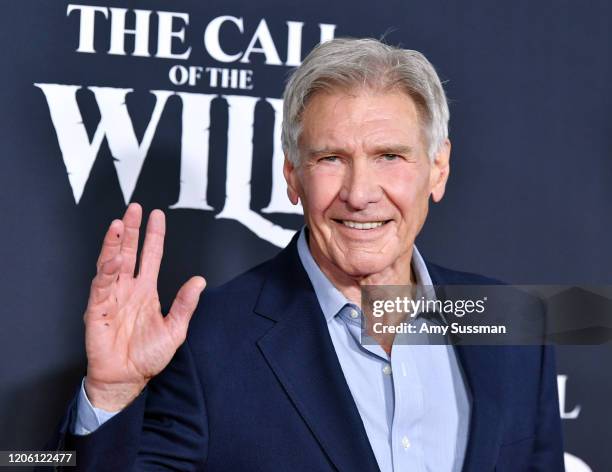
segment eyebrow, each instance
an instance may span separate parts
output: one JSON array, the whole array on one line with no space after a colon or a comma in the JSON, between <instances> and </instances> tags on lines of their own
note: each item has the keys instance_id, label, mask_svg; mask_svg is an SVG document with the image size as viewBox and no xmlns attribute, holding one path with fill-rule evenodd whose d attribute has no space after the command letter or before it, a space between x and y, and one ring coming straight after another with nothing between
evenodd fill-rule
<instances>
[{"instance_id":1,"label":"eyebrow","mask_svg":"<svg viewBox=\"0 0 612 472\"><path fill-rule=\"evenodd\" d=\"M407 155L411 154L415 151L412 146L399 144L386 144L382 145L379 145L373 148L373 154L402 154Z\"/></svg>"},{"instance_id":2,"label":"eyebrow","mask_svg":"<svg viewBox=\"0 0 612 472\"><path fill-rule=\"evenodd\" d=\"M308 156L329 155L344 154L344 150L343 152L340 148L316 148L308 150Z\"/></svg>"},{"instance_id":3,"label":"eyebrow","mask_svg":"<svg viewBox=\"0 0 612 472\"><path fill-rule=\"evenodd\" d=\"M377 145L372 149L371 153L376 155L381 154L399 154L410 155L415 151L412 146L400 144L384 144L382 145ZM346 151L340 148L314 148L307 151L309 156L330 155L339 155L346 154Z\"/></svg>"}]
</instances>

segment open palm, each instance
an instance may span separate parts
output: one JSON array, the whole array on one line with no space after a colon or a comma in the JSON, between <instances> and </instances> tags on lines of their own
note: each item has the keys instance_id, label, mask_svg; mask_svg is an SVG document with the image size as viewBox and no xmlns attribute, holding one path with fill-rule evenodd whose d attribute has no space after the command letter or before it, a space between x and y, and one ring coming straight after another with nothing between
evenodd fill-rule
<instances>
[{"instance_id":1,"label":"open palm","mask_svg":"<svg viewBox=\"0 0 612 472\"><path fill-rule=\"evenodd\" d=\"M86 348L88 363L86 382L86 390L91 402L95 406L111 411L121 409L137 396L151 378L164 369L185 339L190 318L197 305L200 294L205 286L205 280L198 276L192 277L180 288L167 316L162 316L157 287L157 280L162 257L165 232L165 217L163 211L153 210L149 217L137 276L134 276L137 258L139 234L142 217L142 210L139 204L130 204L122 220L114 220L106 233L97 264L97 273L92 282L87 309L84 318L86 329Z\"/></svg>"}]
</instances>

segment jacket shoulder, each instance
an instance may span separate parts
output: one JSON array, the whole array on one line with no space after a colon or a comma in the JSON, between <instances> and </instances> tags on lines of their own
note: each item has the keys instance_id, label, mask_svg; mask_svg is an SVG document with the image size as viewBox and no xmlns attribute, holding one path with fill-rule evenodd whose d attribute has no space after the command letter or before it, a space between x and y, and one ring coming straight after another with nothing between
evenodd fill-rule
<instances>
[{"instance_id":1,"label":"jacket shoulder","mask_svg":"<svg viewBox=\"0 0 612 472\"><path fill-rule=\"evenodd\" d=\"M208 288L204 291L202 298L202 304L217 306L221 304L226 306L231 305L243 306L246 304L254 304L268 275L273 269L273 264L274 258L267 260L252 268L238 275L226 282L216 287Z\"/></svg>"},{"instance_id":2,"label":"jacket shoulder","mask_svg":"<svg viewBox=\"0 0 612 472\"><path fill-rule=\"evenodd\" d=\"M455 270L448 268L426 261L426 265L431 278L434 285L501 285L506 285L506 283L497 279L474 273Z\"/></svg>"}]
</instances>

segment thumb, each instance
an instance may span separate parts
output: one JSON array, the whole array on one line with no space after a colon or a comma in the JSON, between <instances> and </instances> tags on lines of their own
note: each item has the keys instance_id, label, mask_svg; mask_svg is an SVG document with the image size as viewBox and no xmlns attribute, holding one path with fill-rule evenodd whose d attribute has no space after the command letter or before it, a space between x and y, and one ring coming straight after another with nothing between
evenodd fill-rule
<instances>
[{"instance_id":1,"label":"thumb","mask_svg":"<svg viewBox=\"0 0 612 472\"><path fill-rule=\"evenodd\" d=\"M172 336L176 343L177 347L184 342L186 335L189 322L199 300L200 295L206 285L205 279L200 276L194 276L185 283L179 290L173 302L169 312L165 318L165 322Z\"/></svg>"}]
</instances>

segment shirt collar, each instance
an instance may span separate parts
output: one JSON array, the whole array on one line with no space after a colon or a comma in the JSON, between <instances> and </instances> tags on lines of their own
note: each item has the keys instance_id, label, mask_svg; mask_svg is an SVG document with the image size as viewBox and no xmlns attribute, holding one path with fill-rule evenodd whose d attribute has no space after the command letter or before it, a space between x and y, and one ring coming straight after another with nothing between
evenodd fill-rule
<instances>
[{"instance_id":1,"label":"shirt collar","mask_svg":"<svg viewBox=\"0 0 612 472\"><path fill-rule=\"evenodd\" d=\"M304 226L301 231L298 240L297 246L300 259L312 284L320 306L327 322L331 321L349 301L331 282L321 270L315 261L310 251L306 237L307 228ZM435 298L435 293L432 286L432 281L423 258L415 245L413 247L411 265L416 277L417 289L422 291L429 297Z\"/></svg>"}]
</instances>

